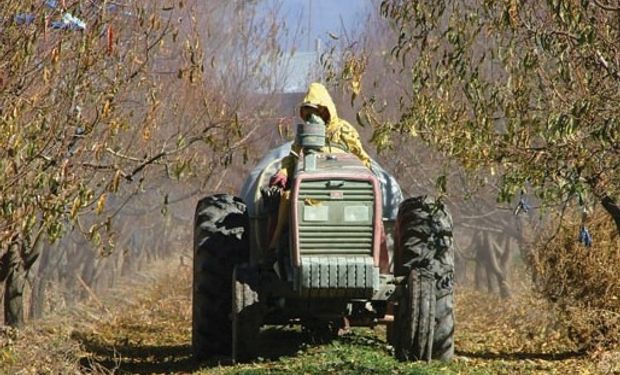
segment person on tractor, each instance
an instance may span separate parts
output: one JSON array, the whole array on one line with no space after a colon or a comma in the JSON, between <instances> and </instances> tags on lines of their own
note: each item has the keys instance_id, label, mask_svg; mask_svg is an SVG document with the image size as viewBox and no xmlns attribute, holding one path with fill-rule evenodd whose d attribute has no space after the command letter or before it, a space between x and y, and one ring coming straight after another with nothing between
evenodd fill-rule
<instances>
[{"instance_id":1,"label":"person on tractor","mask_svg":"<svg viewBox=\"0 0 620 375\"><path fill-rule=\"evenodd\" d=\"M308 90L300 107L300 118L306 122L323 122L326 126L326 145L320 152L333 153L347 152L356 155L368 169L371 164L370 158L363 148L357 130L347 121L338 117L335 105L327 89L321 83L310 83ZM301 146L296 139L291 148L291 153L282 160L282 167L270 179L270 187L277 186L283 189L278 212L277 223L270 241L269 250L275 250L283 229L286 224L290 205L290 191L289 176L293 175L293 170L301 151Z\"/></svg>"}]
</instances>

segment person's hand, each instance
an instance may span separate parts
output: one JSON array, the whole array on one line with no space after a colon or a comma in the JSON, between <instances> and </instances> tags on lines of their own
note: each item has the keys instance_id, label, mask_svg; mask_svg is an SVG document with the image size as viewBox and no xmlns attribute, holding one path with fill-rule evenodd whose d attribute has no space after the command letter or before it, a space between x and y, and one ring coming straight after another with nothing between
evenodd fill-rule
<instances>
[{"instance_id":1,"label":"person's hand","mask_svg":"<svg viewBox=\"0 0 620 375\"><path fill-rule=\"evenodd\" d=\"M285 188L287 184L288 180L288 178L286 174L281 171L279 171L271 177L269 184L270 187L277 186L283 188Z\"/></svg>"}]
</instances>

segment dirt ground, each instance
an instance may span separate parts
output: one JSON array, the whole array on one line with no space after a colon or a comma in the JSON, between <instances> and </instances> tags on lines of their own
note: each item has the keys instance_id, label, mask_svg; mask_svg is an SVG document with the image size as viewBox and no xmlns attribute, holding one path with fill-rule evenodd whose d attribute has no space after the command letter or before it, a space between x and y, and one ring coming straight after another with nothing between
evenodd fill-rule
<instances>
[{"instance_id":1,"label":"dirt ground","mask_svg":"<svg viewBox=\"0 0 620 375\"><path fill-rule=\"evenodd\" d=\"M545 303L526 292L518 292L508 301L463 288L457 289L456 358L450 363L402 363L393 359L390 346L385 343L385 328L355 329L352 334L326 342L316 343L295 328L267 327L261 334L261 350L255 363L232 366L227 358L217 358L207 363L196 363L191 357L191 271L187 266L162 263L145 276L101 297L93 296L87 303L57 314L22 331L4 330L0 335L0 373L12 374L65 373L122 373L135 374L158 373L213 374L320 373L435 374L439 373L472 374L620 374L620 352L606 352L588 355L579 351L568 339L566 333L556 324Z\"/></svg>"}]
</instances>

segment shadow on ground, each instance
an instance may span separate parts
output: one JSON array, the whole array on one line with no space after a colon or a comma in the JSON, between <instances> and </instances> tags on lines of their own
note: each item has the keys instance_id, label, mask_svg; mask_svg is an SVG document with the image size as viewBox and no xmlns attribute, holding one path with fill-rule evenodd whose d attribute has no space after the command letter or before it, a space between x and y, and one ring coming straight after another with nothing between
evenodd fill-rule
<instances>
[{"instance_id":1,"label":"shadow on ground","mask_svg":"<svg viewBox=\"0 0 620 375\"><path fill-rule=\"evenodd\" d=\"M189 342L183 345L146 345L119 341L112 344L107 343L100 337L93 333L74 332L71 337L78 342L87 354L81 360L81 365L85 371L92 372L99 370L106 370L110 372L128 374L150 374L178 372L189 373L218 366L227 366L232 365L230 358L226 357L213 358L205 362L199 362L193 359L191 346ZM281 357L295 355L306 343L306 336L297 331L270 327L261 332L257 355L257 357L267 360L275 360Z\"/></svg>"},{"instance_id":2,"label":"shadow on ground","mask_svg":"<svg viewBox=\"0 0 620 375\"><path fill-rule=\"evenodd\" d=\"M485 351L479 352L472 352L456 350L456 355L465 357L489 360L506 360L511 361L534 360L557 361L563 361L569 359L585 357L585 353L572 351L553 353L516 352L489 352Z\"/></svg>"}]
</instances>

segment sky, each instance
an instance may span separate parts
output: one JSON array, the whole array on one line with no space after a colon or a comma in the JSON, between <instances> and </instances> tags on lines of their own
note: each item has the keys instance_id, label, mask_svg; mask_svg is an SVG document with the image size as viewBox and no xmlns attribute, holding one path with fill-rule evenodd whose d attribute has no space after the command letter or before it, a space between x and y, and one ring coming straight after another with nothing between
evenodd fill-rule
<instances>
[{"instance_id":1,"label":"sky","mask_svg":"<svg viewBox=\"0 0 620 375\"><path fill-rule=\"evenodd\" d=\"M308 22L310 17L311 30L310 35L310 50L314 50L315 46L315 40L320 37L324 42L329 40L328 31L336 35L340 35L342 28L342 23L348 31L355 28L359 19L363 19L364 10L371 5L371 1L367 0L282 0L282 12L286 19L287 25L294 25L301 22L304 33L308 28ZM303 51L308 50L308 35L305 33L302 41L298 48Z\"/></svg>"},{"instance_id":2,"label":"sky","mask_svg":"<svg viewBox=\"0 0 620 375\"><path fill-rule=\"evenodd\" d=\"M286 62L282 63L286 72L286 83L282 91L289 93L305 91L309 82L317 78L316 67L319 62L319 55L325 51L329 43L334 41L329 34L339 37L343 37L343 28L349 33L360 28L359 20L364 18L368 8L374 3L369 0L274 0L264 2L264 10L270 12L275 4L281 16L285 21L290 34L283 42L284 50L294 47L292 55L285 55ZM316 50L316 39L322 39L320 52ZM303 34L297 36L294 44L291 36L298 30ZM310 24L310 33L306 32Z\"/></svg>"}]
</instances>

